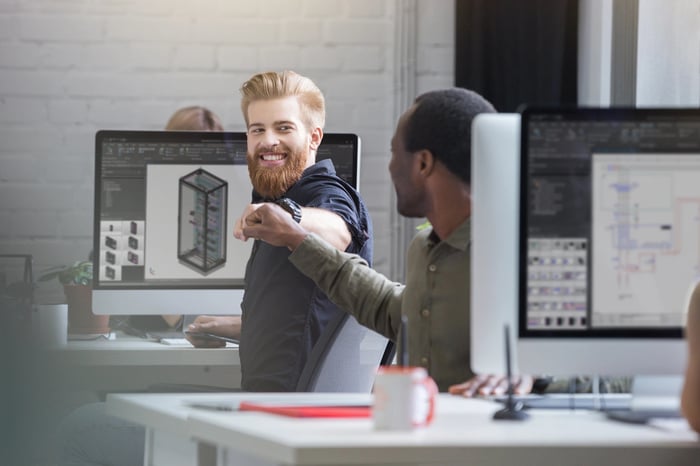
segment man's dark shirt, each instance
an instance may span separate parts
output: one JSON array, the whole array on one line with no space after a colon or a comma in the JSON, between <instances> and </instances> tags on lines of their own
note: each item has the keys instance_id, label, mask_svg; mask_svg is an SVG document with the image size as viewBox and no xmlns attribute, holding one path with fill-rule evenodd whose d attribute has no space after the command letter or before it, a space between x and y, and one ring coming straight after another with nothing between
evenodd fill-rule
<instances>
[{"instance_id":1,"label":"man's dark shirt","mask_svg":"<svg viewBox=\"0 0 700 466\"><path fill-rule=\"evenodd\" d=\"M286 247L275 247L261 241L255 241L246 269L246 289L242 305L242 328L239 351L242 376L241 388L246 391L295 391L300 374L314 345L328 322L343 311L333 304L315 285L313 281L302 274L287 260L290 252ZM371 220L363 201L352 187L337 176L331 160L323 160L305 170L300 180L283 195L297 202L301 206L327 209L334 212L344 219L352 236L352 241L346 251L358 254L371 263L373 242ZM254 192L253 203L266 201Z\"/></svg>"}]
</instances>

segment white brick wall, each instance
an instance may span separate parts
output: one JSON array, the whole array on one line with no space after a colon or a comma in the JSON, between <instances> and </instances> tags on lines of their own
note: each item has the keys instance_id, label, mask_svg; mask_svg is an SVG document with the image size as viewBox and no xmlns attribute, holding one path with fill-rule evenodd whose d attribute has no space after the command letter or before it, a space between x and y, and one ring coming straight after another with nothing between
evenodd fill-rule
<instances>
[{"instance_id":1,"label":"white brick wall","mask_svg":"<svg viewBox=\"0 0 700 466\"><path fill-rule=\"evenodd\" d=\"M357 132L363 139L362 188L375 224L375 266L388 274L392 185L388 176L389 142L395 125L394 58L395 16L398 0L203 0L0 0L0 253L33 253L37 269L85 258L91 247L94 133L99 129L161 129L172 112L183 105L202 104L220 114L228 130L243 130L237 87L249 76L261 70L291 68L314 79L326 95L328 105L327 132ZM453 84L453 0L418 0L418 90Z\"/></svg>"}]
</instances>

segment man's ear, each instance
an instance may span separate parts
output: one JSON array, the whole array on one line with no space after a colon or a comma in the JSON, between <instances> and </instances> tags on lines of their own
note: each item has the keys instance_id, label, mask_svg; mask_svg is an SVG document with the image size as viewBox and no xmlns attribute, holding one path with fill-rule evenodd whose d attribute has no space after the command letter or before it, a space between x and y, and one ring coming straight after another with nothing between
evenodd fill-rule
<instances>
[{"instance_id":1,"label":"man's ear","mask_svg":"<svg viewBox=\"0 0 700 466\"><path fill-rule=\"evenodd\" d=\"M431 174L434 168L435 163L435 159L432 153L428 150L420 150L416 155L419 171L423 176L427 176Z\"/></svg>"},{"instance_id":2,"label":"man's ear","mask_svg":"<svg viewBox=\"0 0 700 466\"><path fill-rule=\"evenodd\" d=\"M323 131L321 128L317 127L312 130L311 135L310 148L315 151L317 150L321 143L323 136Z\"/></svg>"}]
</instances>

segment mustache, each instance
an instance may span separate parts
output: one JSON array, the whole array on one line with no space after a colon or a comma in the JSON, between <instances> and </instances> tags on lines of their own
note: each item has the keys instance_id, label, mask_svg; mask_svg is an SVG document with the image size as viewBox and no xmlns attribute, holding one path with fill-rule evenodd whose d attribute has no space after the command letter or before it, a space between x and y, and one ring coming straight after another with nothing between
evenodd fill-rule
<instances>
[{"instance_id":1,"label":"mustache","mask_svg":"<svg viewBox=\"0 0 700 466\"><path fill-rule=\"evenodd\" d=\"M285 144L279 143L281 144L276 144L268 146L259 147L254 150L253 155L258 159L262 153L271 152L278 153L282 153L289 154L290 152L289 148L284 145Z\"/></svg>"}]
</instances>

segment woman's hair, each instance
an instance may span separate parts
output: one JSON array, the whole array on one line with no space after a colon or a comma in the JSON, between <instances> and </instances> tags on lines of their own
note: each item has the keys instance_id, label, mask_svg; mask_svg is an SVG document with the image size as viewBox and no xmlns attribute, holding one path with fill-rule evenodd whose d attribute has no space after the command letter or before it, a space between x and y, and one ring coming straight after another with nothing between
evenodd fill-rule
<instances>
[{"instance_id":1,"label":"woman's hair","mask_svg":"<svg viewBox=\"0 0 700 466\"><path fill-rule=\"evenodd\" d=\"M241 109L247 126L249 124L247 111L251 102L261 100L273 99L294 96L298 98L302 111L302 120L309 130L316 127L323 128L325 124L325 100L323 94L313 81L292 71L283 71L281 72L265 72L254 75L241 86L240 91L242 96Z\"/></svg>"},{"instance_id":2,"label":"woman's hair","mask_svg":"<svg viewBox=\"0 0 700 466\"><path fill-rule=\"evenodd\" d=\"M191 106L177 110L170 118L165 128L167 130L182 130L205 131L225 131L219 117L209 109L199 106Z\"/></svg>"}]
</instances>

